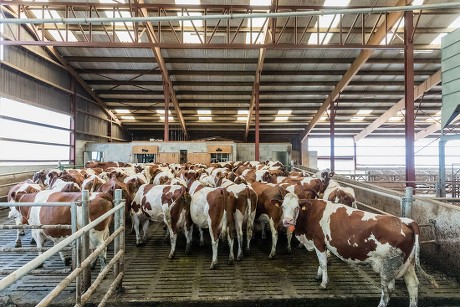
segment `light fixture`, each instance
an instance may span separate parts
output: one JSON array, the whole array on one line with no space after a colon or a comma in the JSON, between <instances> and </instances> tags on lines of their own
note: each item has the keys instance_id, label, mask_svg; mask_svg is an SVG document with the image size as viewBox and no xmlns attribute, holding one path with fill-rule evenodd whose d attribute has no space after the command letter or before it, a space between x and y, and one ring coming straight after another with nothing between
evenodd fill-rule
<instances>
[{"instance_id":1,"label":"light fixture","mask_svg":"<svg viewBox=\"0 0 460 307\"><path fill-rule=\"evenodd\" d=\"M275 119L275 121L286 121L290 118L287 116L276 116Z\"/></svg>"},{"instance_id":2,"label":"light fixture","mask_svg":"<svg viewBox=\"0 0 460 307\"><path fill-rule=\"evenodd\" d=\"M197 110L197 113L201 115L209 115L211 114L211 110Z\"/></svg>"},{"instance_id":3,"label":"light fixture","mask_svg":"<svg viewBox=\"0 0 460 307\"><path fill-rule=\"evenodd\" d=\"M290 115L292 112L292 110L279 110L278 113L278 115Z\"/></svg>"},{"instance_id":4,"label":"light fixture","mask_svg":"<svg viewBox=\"0 0 460 307\"><path fill-rule=\"evenodd\" d=\"M123 114L130 113L130 110L126 109L115 109L114 111L119 114L125 113Z\"/></svg>"},{"instance_id":5,"label":"light fixture","mask_svg":"<svg viewBox=\"0 0 460 307\"><path fill-rule=\"evenodd\" d=\"M238 110L238 115L248 115L249 114L249 110Z\"/></svg>"},{"instance_id":6,"label":"light fixture","mask_svg":"<svg viewBox=\"0 0 460 307\"><path fill-rule=\"evenodd\" d=\"M125 115L121 116L121 119L128 120L133 120L136 118L134 116L128 115Z\"/></svg>"}]
</instances>

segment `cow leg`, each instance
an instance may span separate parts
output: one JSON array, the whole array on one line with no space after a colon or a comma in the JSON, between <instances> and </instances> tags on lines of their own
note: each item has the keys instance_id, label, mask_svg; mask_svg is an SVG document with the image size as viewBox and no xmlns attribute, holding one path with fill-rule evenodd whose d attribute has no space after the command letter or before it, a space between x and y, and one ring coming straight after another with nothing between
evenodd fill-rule
<instances>
[{"instance_id":1,"label":"cow leg","mask_svg":"<svg viewBox=\"0 0 460 307\"><path fill-rule=\"evenodd\" d=\"M266 228L267 224L263 221L261 221L262 231L261 237L262 239L266 239Z\"/></svg>"},{"instance_id":2,"label":"cow leg","mask_svg":"<svg viewBox=\"0 0 460 307\"><path fill-rule=\"evenodd\" d=\"M409 307L417 307L418 301L418 289L419 281L416 274L414 265L411 265L407 270L403 276L409 295L410 300L410 304Z\"/></svg>"},{"instance_id":3,"label":"cow leg","mask_svg":"<svg viewBox=\"0 0 460 307\"><path fill-rule=\"evenodd\" d=\"M140 238L139 228L140 224L139 217L137 214L133 214L132 216L133 218L132 223L133 221L133 226L136 236L136 246L138 246L138 247L143 245Z\"/></svg>"},{"instance_id":4,"label":"cow leg","mask_svg":"<svg viewBox=\"0 0 460 307\"><path fill-rule=\"evenodd\" d=\"M37 244L37 248L41 248L43 247L44 239L41 235L41 230L34 230L36 229L32 230L32 236L35 240ZM39 268L43 268L43 263L36 267ZM39 255L43 254L41 253L43 252L38 252Z\"/></svg>"},{"instance_id":5,"label":"cow leg","mask_svg":"<svg viewBox=\"0 0 460 307\"><path fill-rule=\"evenodd\" d=\"M287 254L291 254L292 250L291 252L291 244L292 236L293 236L291 231L287 230L286 232L287 238Z\"/></svg>"},{"instance_id":6,"label":"cow leg","mask_svg":"<svg viewBox=\"0 0 460 307\"><path fill-rule=\"evenodd\" d=\"M185 226L184 231L186 239L186 248L185 252L188 256L191 252L191 248L193 235L193 224L192 224L188 226L187 225Z\"/></svg>"},{"instance_id":7,"label":"cow leg","mask_svg":"<svg viewBox=\"0 0 460 307\"><path fill-rule=\"evenodd\" d=\"M177 231L176 233L168 226L167 228L170 235L170 240L171 248L170 253L168 257L169 259L173 259L175 257L176 249Z\"/></svg>"},{"instance_id":8,"label":"cow leg","mask_svg":"<svg viewBox=\"0 0 460 307\"><path fill-rule=\"evenodd\" d=\"M268 258L271 259L272 259L275 257L276 253L276 249L278 237L278 232L276 228L275 227L273 219L270 218L269 223L271 231L272 237L272 248Z\"/></svg>"},{"instance_id":9,"label":"cow leg","mask_svg":"<svg viewBox=\"0 0 460 307\"><path fill-rule=\"evenodd\" d=\"M250 249L250 243L252 239L253 234L254 220L254 216L251 216L252 214L249 215L246 226L246 237L247 241L246 244L246 248L245 252L247 256L251 254Z\"/></svg>"},{"instance_id":10,"label":"cow leg","mask_svg":"<svg viewBox=\"0 0 460 307\"><path fill-rule=\"evenodd\" d=\"M386 307L388 304L390 298L388 285L388 281L387 281L382 278L381 279L381 290L382 294L381 295L381 299L379 303L378 307Z\"/></svg>"},{"instance_id":11,"label":"cow leg","mask_svg":"<svg viewBox=\"0 0 460 307\"><path fill-rule=\"evenodd\" d=\"M17 238L15 243L15 247L18 248L18 247L22 247L22 242L20 238L21 234L20 230L18 228L17 233Z\"/></svg>"},{"instance_id":12,"label":"cow leg","mask_svg":"<svg viewBox=\"0 0 460 307\"><path fill-rule=\"evenodd\" d=\"M237 210L235 214L235 224L237 236L238 248L237 261L241 261L243 257L243 216L239 210ZM233 248L230 250L233 251ZM230 241L230 237L229 235L229 239Z\"/></svg>"},{"instance_id":13,"label":"cow leg","mask_svg":"<svg viewBox=\"0 0 460 307\"><path fill-rule=\"evenodd\" d=\"M229 259L228 264L230 265L234 263L234 239L232 234L231 234L229 230L227 233L227 237L229 248ZM240 245L239 247L239 253L240 251ZM240 258L239 260L241 260Z\"/></svg>"},{"instance_id":14,"label":"cow leg","mask_svg":"<svg viewBox=\"0 0 460 307\"><path fill-rule=\"evenodd\" d=\"M168 242L168 238L170 238L171 231L168 226L167 226L165 230L165 234L164 241L166 243ZM177 233L176 236L177 238Z\"/></svg>"},{"instance_id":15,"label":"cow leg","mask_svg":"<svg viewBox=\"0 0 460 307\"><path fill-rule=\"evenodd\" d=\"M144 246L146 241L147 235L147 234L149 226L149 219L145 219L145 221L143 223L143 231L142 240Z\"/></svg>"},{"instance_id":16,"label":"cow leg","mask_svg":"<svg viewBox=\"0 0 460 307\"><path fill-rule=\"evenodd\" d=\"M217 238L214 238L213 232L211 227L209 227L210 237L211 237L212 253L212 261L210 267L210 269L215 269L217 264L218 248L219 240L218 236Z\"/></svg>"},{"instance_id":17,"label":"cow leg","mask_svg":"<svg viewBox=\"0 0 460 307\"><path fill-rule=\"evenodd\" d=\"M198 227L200 235L200 246L204 246L204 242L203 231L201 227Z\"/></svg>"},{"instance_id":18,"label":"cow leg","mask_svg":"<svg viewBox=\"0 0 460 307\"><path fill-rule=\"evenodd\" d=\"M320 285L320 289L326 289L327 287L328 280L327 265L327 256L326 251L320 252L316 247L315 249L319 263L319 266L316 278L318 278L321 276L322 281Z\"/></svg>"}]
</instances>

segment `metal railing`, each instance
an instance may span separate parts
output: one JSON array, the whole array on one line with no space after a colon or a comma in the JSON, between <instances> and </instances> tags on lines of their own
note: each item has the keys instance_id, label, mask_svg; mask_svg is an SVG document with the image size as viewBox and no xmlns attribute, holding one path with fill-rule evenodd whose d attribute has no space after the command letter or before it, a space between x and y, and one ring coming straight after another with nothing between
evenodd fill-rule
<instances>
[{"instance_id":1,"label":"metal railing","mask_svg":"<svg viewBox=\"0 0 460 307\"><path fill-rule=\"evenodd\" d=\"M0 291L4 290L21 278L28 274L52 256L61 251L69 245L75 246L72 255L74 266L73 271L66 277L44 298L36 306L47 306L74 280L76 280L76 287L75 296L76 302L75 306L81 306L85 304L113 267L115 278L102 300L99 306L104 306L110 296L117 288L121 287L122 279L124 274L125 232L125 200L121 199L122 191L117 189L114 194L114 207L110 210L93 221L88 224L88 208L89 192L86 190L82 191L82 223L81 228L77 231L77 224L72 225L72 234L17 270L0 280ZM114 231L107 239L90 254L89 251L89 231L111 215L114 215ZM99 255L105 251L107 247L114 240L114 256L108 264L102 270L92 284L90 270L91 264ZM0 203L0 206L24 206L31 205L31 203ZM77 215L76 205L71 211L76 221ZM68 205L68 203L57 203L60 205ZM44 204L33 203L39 206Z\"/></svg>"}]
</instances>

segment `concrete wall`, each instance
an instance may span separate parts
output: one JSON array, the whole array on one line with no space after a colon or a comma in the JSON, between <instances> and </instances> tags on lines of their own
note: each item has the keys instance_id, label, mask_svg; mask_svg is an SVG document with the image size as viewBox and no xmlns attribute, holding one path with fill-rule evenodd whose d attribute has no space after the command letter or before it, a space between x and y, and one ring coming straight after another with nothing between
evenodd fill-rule
<instances>
[{"instance_id":1,"label":"concrete wall","mask_svg":"<svg viewBox=\"0 0 460 307\"><path fill-rule=\"evenodd\" d=\"M276 152L283 152L287 153L288 161L287 161L289 166L291 158L292 147L290 143L259 143L259 152L260 156L259 161L276 160ZM253 143L236 143L237 152L236 159L238 161L251 161L255 160L255 144Z\"/></svg>"},{"instance_id":2,"label":"concrete wall","mask_svg":"<svg viewBox=\"0 0 460 307\"><path fill-rule=\"evenodd\" d=\"M171 152L178 153L182 150L187 150L188 153L194 153L207 152L207 145L232 145L232 151L230 159L235 159L236 155L236 147L234 142L188 142L184 141L162 142L147 142L135 141L128 143L86 143L85 151L103 151L104 162L105 161L133 162L134 158L132 154L132 147L136 145L145 146L158 146L158 152Z\"/></svg>"}]
</instances>

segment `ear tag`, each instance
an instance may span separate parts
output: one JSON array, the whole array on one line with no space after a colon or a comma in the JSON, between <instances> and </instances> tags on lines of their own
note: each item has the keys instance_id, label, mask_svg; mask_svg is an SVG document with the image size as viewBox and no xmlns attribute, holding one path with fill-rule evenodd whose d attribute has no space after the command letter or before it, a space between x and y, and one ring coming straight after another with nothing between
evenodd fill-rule
<instances>
[{"instance_id":1,"label":"ear tag","mask_svg":"<svg viewBox=\"0 0 460 307\"><path fill-rule=\"evenodd\" d=\"M305 211L306 210L306 206L303 206L302 205L301 210Z\"/></svg>"},{"instance_id":2,"label":"ear tag","mask_svg":"<svg viewBox=\"0 0 460 307\"><path fill-rule=\"evenodd\" d=\"M278 203L276 203L275 206L279 208L280 207Z\"/></svg>"}]
</instances>

